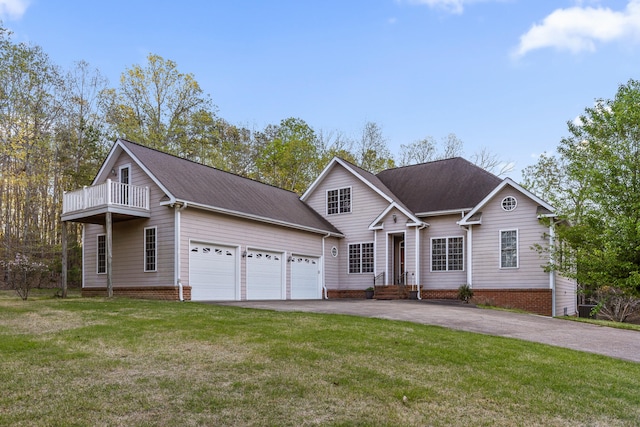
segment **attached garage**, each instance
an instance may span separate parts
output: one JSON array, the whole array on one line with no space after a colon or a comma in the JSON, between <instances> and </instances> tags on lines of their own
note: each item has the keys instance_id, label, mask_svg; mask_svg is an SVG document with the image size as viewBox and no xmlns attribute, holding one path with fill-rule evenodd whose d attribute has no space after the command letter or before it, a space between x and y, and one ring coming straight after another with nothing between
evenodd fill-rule
<instances>
[{"instance_id":1,"label":"attached garage","mask_svg":"<svg viewBox=\"0 0 640 427\"><path fill-rule=\"evenodd\" d=\"M191 300L238 300L238 251L236 247L196 242L190 242L189 262L189 283L191 287Z\"/></svg>"},{"instance_id":2,"label":"attached garage","mask_svg":"<svg viewBox=\"0 0 640 427\"><path fill-rule=\"evenodd\" d=\"M246 257L246 299L251 300L285 299L284 272L284 255L282 252L248 249Z\"/></svg>"},{"instance_id":3,"label":"attached garage","mask_svg":"<svg viewBox=\"0 0 640 427\"><path fill-rule=\"evenodd\" d=\"M291 262L291 299L321 299L322 296L320 282L320 265L319 258L299 255L293 255Z\"/></svg>"}]
</instances>

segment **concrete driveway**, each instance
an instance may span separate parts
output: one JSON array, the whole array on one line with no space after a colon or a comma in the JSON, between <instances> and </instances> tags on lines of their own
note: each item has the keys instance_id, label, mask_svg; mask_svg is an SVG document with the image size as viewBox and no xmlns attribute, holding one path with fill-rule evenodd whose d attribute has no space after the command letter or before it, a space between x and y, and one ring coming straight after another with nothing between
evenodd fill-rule
<instances>
[{"instance_id":1,"label":"concrete driveway","mask_svg":"<svg viewBox=\"0 0 640 427\"><path fill-rule=\"evenodd\" d=\"M515 313L438 302L422 301L387 301L369 300L332 299L328 300L298 301L249 301L216 303L226 305L280 311L292 311L351 315L413 322L430 325L436 325L452 329L525 340L594 353L636 362L640 362L640 332L611 328L535 315Z\"/></svg>"}]
</instances>

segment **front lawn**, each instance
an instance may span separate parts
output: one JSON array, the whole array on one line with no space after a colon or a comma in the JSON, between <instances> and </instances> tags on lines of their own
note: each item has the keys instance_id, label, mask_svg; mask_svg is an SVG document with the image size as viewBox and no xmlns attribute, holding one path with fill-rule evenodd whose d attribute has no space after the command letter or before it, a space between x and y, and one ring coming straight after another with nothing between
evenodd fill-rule
<instances>
[{"instance_id":1,"label":"front lawn","mask_svg":"<svg viewBox=\"0 0 640 427\"><path fill-rule=\"evenodd\" d=\"M73 298L65 300L40 297L24 302L9 292L0 292L0 425L150 425L173 426L219 425L328 425L539 426L558 425L633 426L640 424L640 364L532 343L402 322L346 316L276 312L191 303Z\"/></svg>"}]
</instances>

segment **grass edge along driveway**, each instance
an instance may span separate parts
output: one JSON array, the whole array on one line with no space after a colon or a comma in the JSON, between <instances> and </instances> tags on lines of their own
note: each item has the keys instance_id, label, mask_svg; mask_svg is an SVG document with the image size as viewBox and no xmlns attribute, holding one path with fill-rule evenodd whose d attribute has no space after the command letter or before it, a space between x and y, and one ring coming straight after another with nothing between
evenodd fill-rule
<instances>
[{"instance_id":1,"label":"grass edge along driveway","mask_svg":"<svg viewBox=\"0 0 640 427\"><path fill-rule=\"evenodd\" d=\"M0 425L433 425L520 426L552 425L631 426L640 424L640 364L533 343L404 322L339 315L278 312L212 305L123 299L40 299L24 302L6 294L0 294L0 383Z\"/></svg>"}]
</instances>

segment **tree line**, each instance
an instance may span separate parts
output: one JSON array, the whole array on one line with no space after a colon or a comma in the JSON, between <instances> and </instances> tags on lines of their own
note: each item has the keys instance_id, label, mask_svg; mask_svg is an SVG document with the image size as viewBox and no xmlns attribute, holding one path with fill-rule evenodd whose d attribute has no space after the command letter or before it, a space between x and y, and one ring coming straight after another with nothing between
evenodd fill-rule
<instances>
[{"instance_id":1,"label":"tree line","mask_svg":"<svg viewBox=\"0 0 640 427\"><path fill-rule=\"evenodd\" d=\"M0 24L0 269L4 270L0 280L8 281L7 272L20 266L25 270L45 265L51 271L60 271L60 217L63 192L90 184L116 138L123 138L188 159L299 193L303 192L333 156L339 156L374 173L386 168L459 155L463 153L463 143L453 134L439 142L431 137L402 146L397 163L390 151L380 125L374 122L365 122L359 135L350 138L338 131L315 130L302 119L291 117L257 130L230 123L217 115L217 108L209 95L204 92L192 74L180 72L175 62L154 54L148 55L146 64L132 66L123 71L117 86L112 87L100 71L84 61L80 61L67 71L57 66L40 46L13 42L11 33ZM80 281L81 255L81 227L71 225L70 230L70 281ZM503 162L486 150L473 157L481 166L498 171Z\"/></svg>"}]
</instances>

